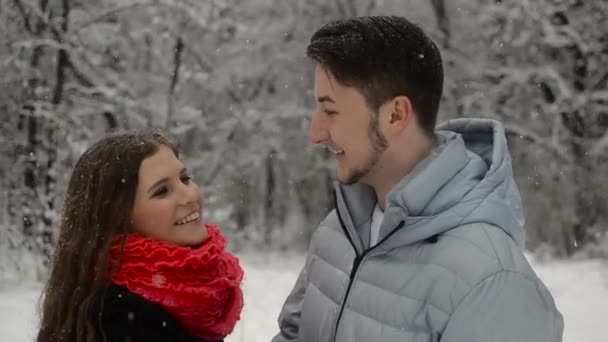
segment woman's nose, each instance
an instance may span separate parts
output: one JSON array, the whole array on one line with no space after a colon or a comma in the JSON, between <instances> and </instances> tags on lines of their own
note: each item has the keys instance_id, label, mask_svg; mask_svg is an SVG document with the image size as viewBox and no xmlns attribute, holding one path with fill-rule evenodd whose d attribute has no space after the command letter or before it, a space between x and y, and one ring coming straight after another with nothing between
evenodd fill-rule
<instances>
[{"instance_id":1,"label":"woman's nose","mask_svg":"<svg viewBox=\"0 0 608 342\"><path fill-rule=\"evenodd\" d=\"M182 205L190 205L194 203L201 202L202 206L202 194L200 189L198 185L192 181L188 184L183 184L179 196L179 203Z\"/></svg>"}]
</instances>

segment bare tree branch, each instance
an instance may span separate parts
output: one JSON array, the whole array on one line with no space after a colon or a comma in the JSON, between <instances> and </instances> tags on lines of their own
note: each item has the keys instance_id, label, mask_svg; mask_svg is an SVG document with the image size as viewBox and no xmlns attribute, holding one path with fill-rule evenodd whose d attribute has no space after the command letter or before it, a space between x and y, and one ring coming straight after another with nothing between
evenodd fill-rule
<instances>
[{"instance_id":1,"label":"bare tree branch","mask_svg":"<svg viewBox=\"0 0 608 342\"><path fill-rule=\"evenodd\" d=\"M449 17L447 13L445 0L430 0L437 20L437 24L440 30L443 34L443 43L444 47L449 48L450 44L451 34Z\"/></svg>"},{"instance_id":2,"label":"bare tree branch","mask_svg":"<svg viewBox=\"0 0 608 342\"><path fill-rule=\"evenodd\" d=\"M336 0L335 3L336 6L341 18L346 18L351 16L346 6L343 2L342 0Z\"/></svg>"},{"instance_id":3,"label":"bare tree branch","mask_svg":"<svg viewBox=\"0 0 608 342\"><path fill-rule=\"evenodd\" d=\"M56 40L48 39L28 39L13 43L14 46L19 47L31 47L44 46L66 52L65 66L71 69L79 80L84 84L90 87L99 87L101 83L111 84L115 84L117 88L130 95L131 91L128 87L121 87L121 81L116 79L115 75L109 74L107 71L102 74L97 72L87 64L87 58L78 58L79 52L70 45L68 45L64 42L60 42ZM103 82L95 81L99 79L103 80ZM113 80L110 78L114 76Z\"/></svg>"},{"instance_id":4,"label":"bare tree branch","mask_svg":"<svg viewBox=\"0 0 608 342\"><path fill-rule=\"evenodd\" d=\"M368 15L372 13L378 5L377 0L370 0L365 9L363 10L362 15Z\"/></svg>"},{"instance_id":5,"label":"bare tree branch","mask_svg":"<svg viewBox=\"0 0 608 342\"><path fill-rule=\"evenodd\" d=\"M596 157L594 156L598 156L606 150L608 149L608 129L604 134L594 145L590 150L590 155Z\"/></svg>"},{"instance_id":6,"label":"bare tree branch","mask_svg":"<svg viewBox=\"0 0 608 342\"><path fill-rule=\"evenodd\" d=\"M74 28L74 31L77 32L83 29L112 17L125 11L139 7L150 7L156 5L151 2L136 2L126 5L122 5L97 15L80 24Z\"/></svg>"},{"instance_id":7,"label":"bare tree branch","mask_svg":"<svg viewBox=\"0 0 608 342\"><path fill-rule=\"evenodd\" d=\"M525 139L542 147L557 156L564 161L570 162L574 161L572 157L568 152L567 148L563 146L557 141L550 138L543 137L535 132L527 129L513 122L506 122L502 119L490 111L489 110L487 116L493 119L503 122L506 134L518 137L522 139Z\"/></svg>"},{"instance_id":8,"label":"bare tree branch","mask_svg":"<svg viewBox=\"0 0 608 342\"><path fill-rule=\"evenodd\" d=\"M192 57L193 57L197 65L205 72L211 74L213 71L213 67L211 62L198 51L194 48L193 44L190 44L184 40L181 34L176 30L169 29L169 32L177 39L181 39L182 47L183 51L188 53Z\"/></svg>"},{"instance_id":9,"label":"bare tree branch","mask_svg":"<svg viewBox=\"0 0 608 342\"><path fill-rule=\"evenodd\" d=\"M560 145L556 145L549 139L543 137L539 135L534 132L522 127L512 123L504 123L504 126L507 133L527 140L540 146L555 154L557 156L564 161L571 162L573 161L572 157L568 154L566 148Z\"/></svg>"},{"instance_id":10,"label":"bare tree branch","mask_svg":"<svg viewBox=\"0 0 608 342\"><path fill-rule=\"evenodd\" d=\"M166 8L176 10L184 14L185 18L189 18L191 22L196 23L199 27L204 28L208 27L209 23L208 18L201 17L200 13L192 3L189 7L185 1L155 0L148 0L136 2L126 5L121 5L100 14L98 14L75 27L73 31L76 32L102 21L126 11L139 8L153 7L160 8ZM210 6L211 13L217 5L214 1L208 1L206 2L197 2L196 4L204 3L205 5Z\"/></svg>"},{"instance_id":11,"label":"bare tree branch","mask_svg":"<svg viewBox=\"0 0 608 342\"><path fill-rule=\"evenodd\" d=\"M202 178L204 182L204 187L210 187L214 182L219 173L222 169L225 154L227 149L231 146L230 143L234 138L240 123L240 121L237 117L233 122L230 127L221 140L221 142L216 144L219 150L214 152L213 157L210 162L208 159L200 159L190 162L190 167L195 169L204 165L206 170L205 174Z\"/></svg>"},{"instance_id":12,"label":"bare tree branch","mask_svg":"<svg viewBox=\"0 0 608 342\"><path fill-rule=\"evenodd\" d=\"M537 76L554 81L558 88L560 96L568 98L572 96L573 91L568 82L553 66L545 66L543 67L534 67L522 69L516 68L499 68L486 71L486 74L490 76L500 78L502 83L526 84L533 78Z\"/></svg>"},{"instance_id":13,"label":"bare tree branch","mask_svg":"<svg viewBox=\"0 0 608 342\"><path fill-rule=\"evenodd\" d=\"M38 46L42 46L60 50L61 49L72 50L71 46L61 42L52 39L42 38L37 38L33 39L26 39L18 41L12 43L13 47L25 47L27 48L32 47L34 48Z\"/></svg>"},{"instance_id":14,"label":"bare tree branch","mask_svg":"<svg viewBox=\"0 0 608 342\"><path fill-rule=\"evenodd\" d=\"M48 11L49 0L40 0L39 7L27 1L18 0L14 0L16 5L21 13L27 13L26 7L28 7L32 14L34 14L39 20L35 25L31 23L31 16L27 16L30 22L31 32L36 35L40 33L40 24L49 25Z\"/></svg>"},{"instance_id":15,"label":"bare tree branch","mask_svg":"<svg viewBox=\"0 0 608 342\"><path fill-rule=\"evenodd\" d=\"M346 2L345 0L345 5L348 10L347 10L349 18L350 17L354 17L358 15L356 6L354 0L347 0Z\"/></svg>"},{"instance_id":16,"label":"bare tree branch","mask_svg":"<svg viewBox=\"0 0 608 342\"><path fill-rule=\"evenodd\" d=\"M32 34L34 33L34 29L31 23L30 18L30 17L25 9L24 5L21 0L13 0L14 3L20 13L23 21L25 29Z\"/></svg>"}]
</instances>

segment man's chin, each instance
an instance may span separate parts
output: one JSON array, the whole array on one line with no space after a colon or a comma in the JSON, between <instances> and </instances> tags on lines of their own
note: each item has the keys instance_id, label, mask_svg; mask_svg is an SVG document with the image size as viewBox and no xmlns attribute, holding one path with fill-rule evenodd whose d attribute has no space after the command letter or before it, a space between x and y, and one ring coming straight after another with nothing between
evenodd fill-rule
<instances>
[{"instance_id":1,"label":"man's chin","mask_svg":"<svg viewBox=\"0 0 608 342\"><path fill-rule=\"evenodd\" d=\"M357 183L350 180L345 181L339 180L337 181L342 185L351 185Z\"/></svg>"},{"instance_id":2,"label":"man's chin","mask_svg":"<svg viewBox=\"0 0 608 342\"><path fill-rule=\"evenodd\" d=\"M348 173L343 175L339 173L338 176L338 180L340 184L345 185L351 185L356 183L360 181L361 177L361 176L355 173L351 172Z\"/></svg>"}]
</instances>

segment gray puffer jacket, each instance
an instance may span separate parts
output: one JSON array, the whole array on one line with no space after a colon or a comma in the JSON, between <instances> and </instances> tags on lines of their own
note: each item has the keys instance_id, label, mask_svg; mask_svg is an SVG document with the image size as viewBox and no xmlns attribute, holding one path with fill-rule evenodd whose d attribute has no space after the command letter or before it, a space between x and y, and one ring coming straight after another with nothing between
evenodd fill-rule
<instances>
[{"instance_id":1,"label":"gray puffer jacket","mask_svg":"<svg viewBox=\"0 0 608 342\"><path fill-rule=\"evenodd\" d=\"M513 179L511 163L503 127L498 122L479 119L457 119L440 126L437 132L437 148L395 187L388 195L377 246L369 247L370 222L376 199L373 190L365 185L336 186L336 207L319 226L312 239L307 259L295 286L285 303L279 319L280 332L272 341L333 342L383 341L390 342L508 342L556 342L562 340L563 320L550 293L530 267L523 254L524 236L522 211L520 197Z\"/></svg>"}]
</instances>

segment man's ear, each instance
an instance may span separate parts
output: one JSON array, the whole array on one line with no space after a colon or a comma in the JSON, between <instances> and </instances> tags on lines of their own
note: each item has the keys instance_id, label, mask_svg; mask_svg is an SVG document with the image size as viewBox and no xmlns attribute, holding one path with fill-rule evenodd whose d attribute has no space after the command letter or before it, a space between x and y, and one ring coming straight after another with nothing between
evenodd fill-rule
<instances>
[{"instance_id":1,"label":"man's ear","mask_svg":"<svg viewBox=\"0 0 608 342\"><path fill-rule=\"evenodd\" d=\"M406 96L398 96L391 100L387 109L391 111L389 115L389 130L395 134L399 133L405 129L413 120L413 114L414 116L412 105L410 99Z\"/></svg>"}]
</instances>

